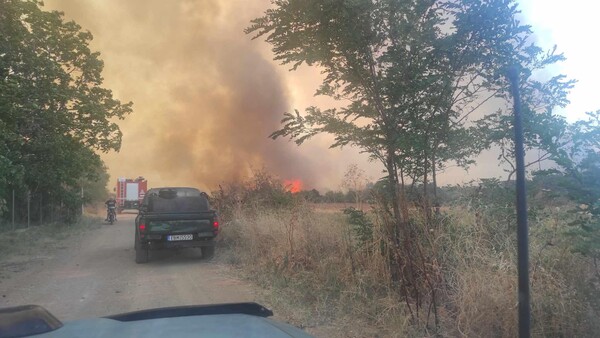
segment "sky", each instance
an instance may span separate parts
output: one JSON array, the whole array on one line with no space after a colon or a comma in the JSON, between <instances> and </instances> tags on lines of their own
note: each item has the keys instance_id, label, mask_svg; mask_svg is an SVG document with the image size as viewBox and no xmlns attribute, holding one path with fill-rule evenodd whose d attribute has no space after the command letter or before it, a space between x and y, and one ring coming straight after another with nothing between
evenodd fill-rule
<instances>
[{"instance_id":1,"label":"sky","mask_svg":"<svg viewBox=\"0 0 600 338\"><path fill-rule=\"evenodd\" d=\"M521 0L520 3L526 22L531 25L538 39L537 43L542 47L551 48L556 45L558 51L564 53L567 60L557 67L557 71L578 80L576 86L572 91L570 97L571 104L560 112L571 122L585 117L584 112L600 110L600 97L597 92L599 88L597 83L600 78L600 68L598 64L598 57L600 53L600 44L598 44L598 14L600 10L600 3L596 1L582 0Z\"/></svg>"},{"instance_id":2,"label":"sky","mask_svg":"<svg viewBox=\"0 0 600 338\"><path fill-rule=\"evenodd\" d=\"M283 112L297 108L301 110L311 105L327 106L331 101L312 95L322 80L318 70L306 66L293 73L273 61L270 46L259 40L252 40L242 32L252 18L259 16L269 6L270 0L45 0L46 8L64 11L67 19L73 19L95 36L90 47L100 52L105 64L105 86L113 90L115 96L125 102L134 101L134 113L119 124L124 134L121 152L102 155L113 181L120 177L147 177L150 186L167 185L190 185L213 191L223 182L240 179L263 167L284 179L301 179L308 188L315 187L321 190L339 189L344 172L350 164L355 163L373 180L382 176L382 165L370 162L354 148L335 150L328 149L332 137L320 135L299 147L285 139L271 140L266 137L278 128ZM522 0L523 20L532 25L539 45L550 49L555 43L568 60L551 71L565 74L579 81L570 96L572 103L560 112L572 121L583 117L585 111L600 109L595 83L600 74L595 57L599 56L594 26L599 5L590 1L578 0L564 1ZM438 177L441 184L451 184L469 181L477 177L503 176L494 152L487 152L476 158L478 163L467 172L458 168L449 168Z\"/></svg>"}]
</instances>

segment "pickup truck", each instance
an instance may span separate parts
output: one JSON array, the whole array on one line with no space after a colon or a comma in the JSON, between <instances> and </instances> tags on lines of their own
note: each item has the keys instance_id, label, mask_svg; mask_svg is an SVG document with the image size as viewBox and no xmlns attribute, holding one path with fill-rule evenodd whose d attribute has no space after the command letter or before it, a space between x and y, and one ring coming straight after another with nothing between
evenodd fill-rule
<instances>
[{"instance_id":1,"label":"pickup truck","mask_svg":"<svg viewBox=\"0 0 600 338\"><path fill-rule=\"evenodd\" d=\"M219 223L216 211L210 208L207 194L194 188L184 187L163 187L148 190L139 208L139 212L135 222L135 263L147 263L149 258L149 250L188 248L200 248L204 259L209 259L214 256L215 248L215 238L219 231Z\"/></svg>"}]
</instances>

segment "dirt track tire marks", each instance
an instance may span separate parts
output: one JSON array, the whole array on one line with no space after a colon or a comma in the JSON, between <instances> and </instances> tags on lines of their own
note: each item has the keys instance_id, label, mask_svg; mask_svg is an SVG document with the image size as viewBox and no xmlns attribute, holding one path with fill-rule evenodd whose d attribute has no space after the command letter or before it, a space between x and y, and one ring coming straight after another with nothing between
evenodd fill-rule
<instances>
[{"instance_id":1,"label":"dirt track tire marks","mask_svg":"<svg viewBox=\"0 0 600 338\"><path fill-rule=\"evenodd\" d=\"M134 247L134 215L123 214L114 225L98 225L98 229L70 238L62 250L58 250L44 259L31 262L21 271L9 273L7 278L0 281L0 307L28 304L37 304L45 307L62 320L70 320L100 316L155 307L247 301L255 301L254 293L249 285L229 276L226 267L216 262L203 260L199 250L162 251L152 252L152 259L146 264L136 264Z\"/></svg>"}]
</instances>

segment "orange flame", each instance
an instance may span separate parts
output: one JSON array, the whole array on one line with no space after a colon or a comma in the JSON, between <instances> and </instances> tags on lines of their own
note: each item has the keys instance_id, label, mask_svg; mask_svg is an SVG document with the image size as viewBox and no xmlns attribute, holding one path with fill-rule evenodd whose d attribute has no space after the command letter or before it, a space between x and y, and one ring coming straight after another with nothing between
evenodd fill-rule
<instances>
[{"instance_id":1,"label":"orange flame","mask_svg":"<svg viewBox=\"0 0 600 338\"><path fill-rule=\"evenodd\" d=\"M286 189L292 193L297 193L301 191L303 185L301 181L302 180L296 179L293 180L284 180L284 182L283 182Z\"/></svg>"}]
</instances>

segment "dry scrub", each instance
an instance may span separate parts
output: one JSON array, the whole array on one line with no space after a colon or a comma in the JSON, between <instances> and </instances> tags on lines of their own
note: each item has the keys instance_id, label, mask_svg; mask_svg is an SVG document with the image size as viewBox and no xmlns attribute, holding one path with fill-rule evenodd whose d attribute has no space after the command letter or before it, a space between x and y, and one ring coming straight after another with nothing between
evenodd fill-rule
<instances>
[{"instance_id":1,"label":"dry scrub","mask_svg":"<svg viewBox=\"0 0 600 338\"><path fill-rule=\"evenodd\" d=\"M380 249L380 225L375 221L374 241L360 245L342 213L323 212L296 200L287 208L271 208L254 205L249 209L240 204L231 214L222 229L223 254L230 262L239 266L251 278L273 292L272 303L294 323L307 328L329 326L339 337L360 336L422 336L513 337L517 335L516 256L514 229L489 219L485 215L457 207L451 208L440 217L438 226L429 230L425 247L442 270L441 282L436 287L439 297L438 309L440 320L438 330L422 318L418 321L411 320L405 300L393 282ZM543 215L531 223L531 263L533 335L541 337L556 336L560 337L591 336L599 329L593 319L597 310L589 299L597 296L597 291L590 283L593 275L590 262L569 250L568 241L560 235L566 226L561 214L557 212Z\"/></svg>"},{"instance_id":2,"label":"dry scrub","mask_svg":"<svg viewBox=\"0 0 600 338\"><path fill-rule=\"evenodd\" d=\"M57 223L52 223L41 225L33 225L28 228L20 228L12 231L8 225L0 227L0 261L5 261L10 259L15 256L32 256L40 254L44 254L49 250L55 249L56 245L61 245L61 241L65 239L91 229L99 224L101 219L94 216L83 216L76 224L68 225Z\"/></svg>"},{"instance_id":3,"label":"dry scrub","mask_svg":"<svg viewBox=\"0 0 600 338\"><path fill-rule=\"evenodd\" d=\"M274 288L274 292L280 297L281 305L286 306L293 317L292 321L299 325L311 327L330 323L333 318L337 318L335 325L347 326L347 330L339 336L347 336L368 322L369 329L364 328L354 333L358 336L371 335L376 332L406 332L407 318L403 303L397 300L389 284L384 260L377 254L368 254L356 248L342 213L318 212L304 204L297 204L289 210L255 210L236 213L232 220L223 225L222 236L223 242L231 251L231 262L242 266L249 276L267 288ZM275 297L272 302L280 303ZM303 309L292 309L299 306Z\"/></svg>"},{"instance_id":4,"label":"dry scrub","mask_svg":"<svg viewBox=\"0 0 600 338\"><path fill-rule=\"evenodd\" d=\"M441 253L445 261L445 270L448 317L453 322L446 328L465 336L479 336L512 337L517 336L517 305L516 238L510 228L501 229L490 219L473 217L465 209L455 208L449 212L450 222L439 238L445 248ZM532 335L539 337L572 337L593 336L596 329L590 319L590 304L586 303L586 294L590 292L583 281L591 279L590 265L583 257L570 253L568 243L559 239L556 227L565 227L565 223L560 221L561 214L549 214L531 222L530 260L533 328Z\"/></svg>"}]
</instances>

